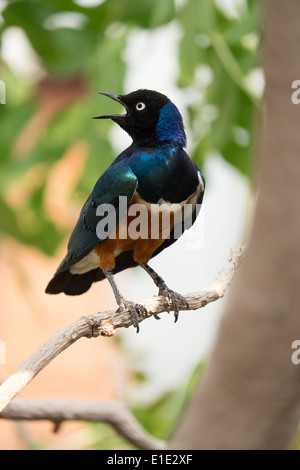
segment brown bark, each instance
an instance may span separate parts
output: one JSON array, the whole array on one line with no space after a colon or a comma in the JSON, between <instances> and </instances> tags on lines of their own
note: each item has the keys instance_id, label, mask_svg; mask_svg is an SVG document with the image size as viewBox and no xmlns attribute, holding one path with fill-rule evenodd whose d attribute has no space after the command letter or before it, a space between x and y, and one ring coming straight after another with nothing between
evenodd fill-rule
<instances>
[{"instance_id":1,"label":"brown bark","mask_svg":"<svg viewBox=\"0 0 300 470\"><path fill-rule=\"evenodd\" d=\"M97 401L87 402L75 400L60 399L48 400L38 400L14 399L0 414L0 419L27 420L51 420L55 425L54 431L57 431L63 422L76 420L83 421L108 423L122 436L136 447L143 450L160 449L165 449L165 443L151 436L138 422L124 403L117 401L109 401L103 402Z\"/></svg>"},{"instance_id":2,"label":"brown bark","mask_svg":"<svg viewBox=\"0 0 300 470\"><path fill-rule=\"evenodd\" d=\"M291 343L300 338L300 136L299 125L300 107L291 102L292 81L300 78L299 56L300 40L300 0L279 1L265 0L263 41L264 51L264 67L266 78L266 112L261 141L260 158L259 191L251 238L244 262L236 277L214 349L204 379L195 394L174 439L173 448L190 449L290 449L297 429L300 411L300 367L291 362Z\"/></svg>"}]
</instances>

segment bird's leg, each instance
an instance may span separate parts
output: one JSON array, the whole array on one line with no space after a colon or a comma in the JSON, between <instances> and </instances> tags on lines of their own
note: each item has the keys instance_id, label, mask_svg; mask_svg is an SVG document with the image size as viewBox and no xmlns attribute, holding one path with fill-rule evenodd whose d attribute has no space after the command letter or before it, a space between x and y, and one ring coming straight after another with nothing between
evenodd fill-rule
<instances>
[{"instance_id":1,"label":"bird's leg","mask_svg":"<svg viewBox=\"0 0 300 470\"><path fill-rule=\"evenodd\" d=\"M189 305L186 299L181 295L169 289L164 280L146 263L140 263L140 265L150 276L153 280L156 285L159 289L159 295L167 297L169 301L172 301L174 310L175 323L178 319L179 313L179 303L181 302L185 304L187 309L189 309ZM158 315L154 317L159 319Z\"/></svg>"},{"instance_id":2,"label":"bird's leg","mask_svg":"<svg viewBox=\"0 0 300 470\"><path fill-rule=\"evenodd\" d=\"M120 292L114 279L113 272L112 270L104 270L103 268L103 272L108 280L111 286L117 303L119 307L118 312L120 312L125 309L129 310L131 314L133 324L137 331L138 334L139 328L138 315L140 315L144 318L148 316L147 309L143 305L134 303L135 302L128 301L124 298Z\"/></svg>"}]
</instances>

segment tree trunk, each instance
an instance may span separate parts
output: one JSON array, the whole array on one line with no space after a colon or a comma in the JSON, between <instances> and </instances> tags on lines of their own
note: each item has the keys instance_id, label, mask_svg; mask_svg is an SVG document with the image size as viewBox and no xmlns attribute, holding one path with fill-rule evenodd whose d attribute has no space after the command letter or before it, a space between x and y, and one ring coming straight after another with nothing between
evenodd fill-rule
<instances>
[{"instance_id":1,"label":"tree trunk","mask_svg":"<svg viewBox=\"0 0 300 470\"><path fill-rule=\"evenodd\" d=\"M260 151L259 192L249 247L243 263L235 279L215 347L203 380L197 390L175 435L172 447L179 449L287 449L291 447L297 430L300 408L300 367L292 363L292 342L300 338L300 121L300 106L292 103L292 82L300 78L300 30L299 26L300 10L300 0L265 0L263 30L264 66L266 81L265 112Z\"/></svg>"}]
</instances>

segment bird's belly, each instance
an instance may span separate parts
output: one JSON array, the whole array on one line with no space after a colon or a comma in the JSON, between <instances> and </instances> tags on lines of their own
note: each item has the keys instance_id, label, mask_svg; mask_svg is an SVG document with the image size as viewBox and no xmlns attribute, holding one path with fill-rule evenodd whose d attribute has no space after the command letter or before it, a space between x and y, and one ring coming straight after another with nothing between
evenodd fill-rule
<instances>
[{"instance_id":1,"label":"bird's belly","mask_svg":"<svg viewBox=\"0 0 300 470\"><path fill-rule=\"evenodd\" d=\"M115 257L122 252L127 251L132 251L134 260L139 263L148 262L152 255L156 250L165 240L172 230L176 216L172 212L168 219L167 214L168 205L158 212L159 204L148 204L144 201L140 199L138 195L135 195L132 200L126 216L120 222L116 228L107 239L99 243L95 250L99 258L99 262L101 269L113 269L115 266ZM165 223L162 227L162 219L164 217Z\"/></svg>"},{"instance_id":2,"label":"bird's belly","mask_svg":"<svg viewBox=\"0 0 300 470\"><path fill-rule=\"evenodd\" d=\"M147 263L154 253L169 236L173 229L175 224L182 221L184 205L190 204L193 209L196 203L198 188L186 201L174 204L161 200L156 204L150 204L145 201L136 193L131 202L126 215L116 227L109 237L99 243L94 250L85 257L70 268L71 274L82 274L98 267L102 269L114 269L115 265L115 258L121 253L125 251L132 251L134 260L139 263Z\"/></svg>"},{"instance_id":3,"label":"bird's belly","mask_svg":"<svg viewBox=\"0 0 300 470\"><path fill-rule=\"evenodd\" d=\"M123 218L112 234L98 245L95 250L99 257L99 262L101 269L113 269L115 266L115 257L123 251L133 251L133 260L139 263L147 263L154 253L169 236L177 222L182 222L183 208L185 204L195 204L198 190L185 201L174 204L160 200L158 204L150 204L143 200L136 194L133 199L128 210L127 216Z\"/></svg>"}]
</instances>

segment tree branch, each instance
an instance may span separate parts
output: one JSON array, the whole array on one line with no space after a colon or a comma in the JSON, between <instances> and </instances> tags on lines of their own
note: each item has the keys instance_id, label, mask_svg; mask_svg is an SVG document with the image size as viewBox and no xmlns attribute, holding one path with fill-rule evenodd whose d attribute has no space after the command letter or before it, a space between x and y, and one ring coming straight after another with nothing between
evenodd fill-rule
<instances>
[{"instance_id":1,"label":"tree branch","mask_svg":"<svg viewBox=\"0 0 300 470\"><path fill-rule=\"evenodd\" d=\"M122 312L110 311L98 313L82 317L57 332L28 358L19 367L0 387L0 413L8 404L33 378L59 354L79 339L83 337L113 336L116 332L117 328L125 327L126 328L132 325L132 318L129 311L125 310ZM225 266L220 273L218 279L209 287L199 292L187 294L185 297L189 305L189 310L195 310L200 308L211 302L223 297L233 278L234 274L240 263L245 251L245 247L240 247L232 252ZM148 318L159 313L172 311L173 307L172 302L163 296L159 296L139 303L145 306L149 314ZM186 306L183 302L179 304L180 310L187 310ZM139 323L145 319L140 317L138 319Z\"/></svg>"},{"instance_id":2,"label":"tree branch","mask_svg":"<svg viewBox=\"0 0 300 470\"><path fill-rule=\"evenodd\" d=\"M124 403L116 401L102 402L96 401L86 402L82 401L61 399L51 400L14 399L0 414L0 418L4 419L19 420L47 420L52 421L55 425L55 431L63 421L78 421L103 422L111 425L119 434L136 447L143 450L162 449L166 448L164 442L157 439L147 433L143 428L135 419Z\"/></svg>"}]
</instances>

